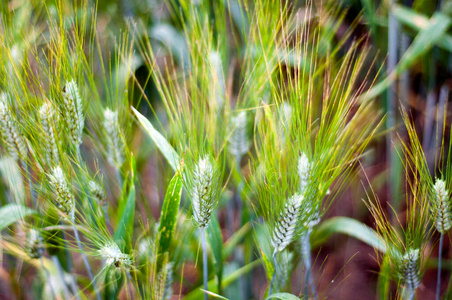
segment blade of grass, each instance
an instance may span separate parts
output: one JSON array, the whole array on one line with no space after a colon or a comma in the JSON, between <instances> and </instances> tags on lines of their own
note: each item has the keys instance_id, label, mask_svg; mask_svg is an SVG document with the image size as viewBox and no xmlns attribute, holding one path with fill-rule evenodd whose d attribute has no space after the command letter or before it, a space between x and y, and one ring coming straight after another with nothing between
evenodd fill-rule
<instances>
[{"instance_id":1,"label":"blade of grass","mask_svg":"<svg viewBox=\"0 0 452 300\"><path fill-rule=\"evenodd\" d=\"M159 241L157 269L160 269L164 253L170 251L171 243L176 224L181 198L182 190L182 186L183 186L181 173L177 171L170 182L168 187L166 193L160 216L160 224L158 229L159 237Z\"/></svg>"},{"instance_id":2,"label":"blade of grass","mask_svg":"<svg viewBox=\"0 0 452 300\"><path fill-rule=\"evenodd\" d=\"M177 171L177 166L180 160L178 155L172 146L168 142L153 126L142 114L138 112L135 108L131 107L132 111L134 112L137 117L139 122L155 143L166 159L174 171Z\"/></svg>"},{"instance_id":3,"label":"blade of grass","mask_svg":"<svg viewBox=\"0 0 452 300\"><path fill-rule=\"evenodd\" d=\"M316 248L326 242L330 235L336 233L340 233L348 235L357 239L363 242L384 253L386 252L386 248L384 244L382 239L376 232L366 225L356 220L346 217L334 217L322 223L318 226L314 228L311 237L312 249Z\"/></svg>"}]
</instances>

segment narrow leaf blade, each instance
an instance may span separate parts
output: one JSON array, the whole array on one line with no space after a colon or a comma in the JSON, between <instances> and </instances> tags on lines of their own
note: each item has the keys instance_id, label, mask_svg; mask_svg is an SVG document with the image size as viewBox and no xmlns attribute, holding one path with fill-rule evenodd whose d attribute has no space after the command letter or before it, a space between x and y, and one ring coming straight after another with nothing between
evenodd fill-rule
<instances>
[{"instance_id":1,"label":"narrow leaf blade","mask_svg":"<svg viewBox=\"0 0 452 300\"><path fill-rule=\"evenodd\" d=\"M172 238L175 228L181 199L182 189L183 184L182 179L181 172L177 171L170 182L168 187L166 193L160 217L160 224L158 230L159 235L159 239L158 258L159 256L158 269L161 265L163 256L164 253L169 251L170 249Z\"/></svg>"},{"instance_id":2,"label":"narrow leaf blade","mask_svg":"<svg viewBox=\"0 0 452 300\"><path fill-rule=\"evenodd\" d=\"M180 160L178 155L172 146L168 142L153 126L142 114L138 112L135 108L131 107L131 108L137 117L138 120L142 126L149 135L159 149L162 153L174 171L176 171L178 163Z\"/></svg>"}]
</instances>

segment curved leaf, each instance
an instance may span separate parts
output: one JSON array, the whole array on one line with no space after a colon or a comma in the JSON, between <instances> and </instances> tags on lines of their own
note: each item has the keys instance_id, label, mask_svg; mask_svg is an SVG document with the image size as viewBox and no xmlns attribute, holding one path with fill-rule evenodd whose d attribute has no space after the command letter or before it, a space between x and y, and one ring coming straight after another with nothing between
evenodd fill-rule
<instances>
[{"instance_id":1,"label":"curved leaf","mask_svg":"<svg viewBox=\"0 0 452 300\"><path fill-rule=\"evenodd\" d=\"M179 162L179 157L174 149L168 142L153 126L142 114L138 112L135 108L131 107L131 108L137 117L139 122L155 143L166 159L174 171L177 171L177 166Z\"/></svg>"},{"instance_id":2,"label":"curved leaf","mask_svg":"<svg viewBox=\"0 0 452 300\"><path fill-rule=\"evenodd\" d=\"M252 269L260 264L260 260L256 260L235 271L230 274L226 275L223 281L223 287L226 287L236 280L245 274L251 271ZM186 300L194 300L203 299L203 291L201 290L202 286L197 288L196 288L188 294L182 299ZM208 282L208 290L213 293L218 293L217 288L216 281L217 280L213 279Z\"/></svg>"},{"instance_id":3,"label":"curved leaf","mask_svg":"<svg viewBox=\"0 0 452 300\"><path fill-rule=\"evenodd\" d=\"M181 199L182 189L183 184L182 181L182 177L180 171L177 171L171 180L167 189L162 209L160 216L160 224L158 230L159 237L159 241L158 256L159 260L157 264L157 269L159 269L161 265L163 256L164 253L169 251L170 249L172 238L175 228Z\"/></svg>"},{"instance_id":4,"label":"curved leaf","mask_svg":"<svg viewBox=\"0 0 452 300\"><path fill-rule=\"evenodd\" d=\"M299 298L292 294L288 293L274 293L266 298L265 300L272 299L289 300L300 300Z\"/></svg>"},{"instance_id":5,"label":"curved leaf","mask_svg":"<svg viewBox=\"0 0 452 300\"><path fill-rule=\"evenodd\" d=\"M0 230L2 230L12 224L18 221L23 219L26 216L31 215L37 213L36 211L27 207L23 205L17 204L8 204L0 208Z\"/></svg>"},{"instance_id":6,"label":"curved leaf","mask_svg":"<svg viewBox=\"0 0 452 300\"><path fill-rule=\"evenodd\" d=\"M334 217L324 222L315 228L311 236L311 240L312 248L315 248L326 242L330 235L336 233L340 233L348 235L357 239L363 242L384 253L386 252L386 249L382 239L376 232L366 225L354 219L346 217Z\"/></svg>"}]
</instances>

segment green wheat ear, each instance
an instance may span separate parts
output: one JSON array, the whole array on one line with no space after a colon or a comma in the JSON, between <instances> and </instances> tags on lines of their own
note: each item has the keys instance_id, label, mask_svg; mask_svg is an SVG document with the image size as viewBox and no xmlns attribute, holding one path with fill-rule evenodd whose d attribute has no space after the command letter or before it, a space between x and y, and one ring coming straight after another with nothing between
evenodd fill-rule
<instances>
[{"instance_id":1,"label":"green wheat ear","mask_svg":"<svg viewBox=\"0 0 452 300\"><path fill-rule=\"evenodd\" d=\"M443 233L447 232L451 227L452 223L451 216L450 198L448 190L446 188L446 182L440 179L436 179L435 183L433 187L433 196L431 202L431 210L433 214L434 218L435 226L438 232Z\"/></svg>"},{"instance_id":2,"label":"green wheat ear","mask_svg":"<svg viewBox=\"0 0 452 300\"><path fill-rule=\"evenodd\" d=\"M292 242L295 237L300 210L301 205L303 201L303 196L296 194L289 198L286 202L284 208L276 225L272 234L272 238L271 242L276 251L279 252L283 250Z\"/></svg>"},{"instance_id":3,"label":"green wheat ear","mask_svg":"<svg viewBox=\"0 0 452 300\"><path fill-rule=\"evenodd\" d=\"M118 117L118 111L113 111L108 108L104 112L104 121L103 123L106 134L107 148L107 159L111 166L120 166L123 164L124 160L123 154L124 150L124 146L120 138L119 126Z\"/></svg>"},{"instance_id":4,"label":"green wheat ear","mask_svg":"<svg viewBox=\"0 0 452 300\"><path fill-rule=\"evenodd\" d=\"M9 106L9 94L3 93L0 96L0 128L2 135L3 139L5 140L9 155L16 160L20 158L26 158L27 154L27 150L24 138L20 130L17 120L14 118Z\"/></svg>"},{"instance_id":5,"label":"green wheat ear","mask_svg":"<svg viewBox=\"0 0 452 300\"><path fill-rule=\"evenodd\" d=\"M39 111L44 137L43 144L44 142L44 148L47 164L50 166L54 166L60 162L57 140L55 135L56 131L57 117L56 112L53 107L49 103L45 102L41 107Z\"/></svg>"},{"instance_id":6,"label":"green wheat ear","mask_svg":"<svg viewBox=\"0 0 452 300\"><path fill-rule=\"evenodd\" d=\"M193 211L193 218L196 225L201 228L207 227L212 213L215 208L218 201L215 185L219 183L214 182L216 169L211 159L206 155L202 160L201 158L194 167L190 188Z\"/></svg>"},{"instance_id":7,"label":"green wheat ear","mask_svg":"<svg viewBox=\"0 0 452 300\"><path fill-rule=\"evenodd\" d=\"M65 215L72 222L74 218L75 202L74 197L71 191L66 178L62 169L60 166L52 168L52 172L53 173L49 174L50 182L53 192L55 196L55 201L58 207Z\"/></svg>"},{"instance_id":8,"label":"green wheat ear","mask_svg":"<svg viewBox=\"0 0 452 300\"><path fill-rule=\"evenodd\" d=\"M65 107L64 113L66 121L70 136L74 146L78 149L78 148L82 142L82 134L84 126L83 106L77 83L73 80L67 82L63 89L63 96Z\"/></svg>"},{"instance_id":9,"label":"green wheat ear","mask_svg":"<svg viewBox=\"0 0 452 300\"><path fill-rule=\"evenodd\" d=\"M127 254L122 252L121 251L118 246L115 242L109 242L104 244L102 248L97 251L103 260L104 258L106 266L112 266L119 270L127 270L131 267L132 263L131 257Z\"/></svg>"},{"instance_id":10,"label":"green wheat ear","mask_svg":"<svg viewBox=\"0 0 452 300\"><path fill-rule=\"evenodd\" d=\"M399 275L400 279L404 285L409 296L412 295L420 284L419 269L420 253L419 249L408 249L404 254L399 260Z\"/></svg>"}]
</instances>

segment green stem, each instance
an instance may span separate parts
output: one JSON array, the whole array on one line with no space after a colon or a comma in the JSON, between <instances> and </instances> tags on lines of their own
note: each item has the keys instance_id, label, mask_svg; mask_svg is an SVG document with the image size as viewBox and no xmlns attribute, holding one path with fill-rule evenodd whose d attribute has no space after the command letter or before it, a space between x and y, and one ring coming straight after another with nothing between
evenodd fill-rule
<instances>
[{"instance_id":1,"label":"green stem","mask_svg":"<svg viewBox=\"0 0 452 300\"><path fill-rule=\"evenodd\" d=\"M202 245L203 263L203 282L204 290L207 291L208 291L208 275L207 256L207 251L205 233L205 228L200 228L201 234ZM206 293L204 293L204 299L207 300L208 300L208 294Z\"/></svg>"},{"instance_id":2,"label":"green stem","mask_svg":"<svg viewBox=\"0 0 452 300\"><path fill-rule=\"evenodd\" d=\"M57 270L58 276L61 281L61 285L62 289L65 299L70 299L70 295L66 283L64 279L64 275L61 264L60 263L57 256L54 255L50 257L55 266Z\"/></svg>"},{"instance_id":3,"label":"green stem","mask_svg":"<svg viewBox=\"0 0 452 300\"><path fill-rule=\"evenodd\" d=\"M96 295L97 300L101 300L101 298L98 290L97 287L96 281L94 277L86 255L84 252L83 246L82 246L81 242L76 225L73 222L73 228L75 236L78 246L81 251L82 258L84 262L86 268L88 272L89 277L93 285Z\"/></svg>"},{"instance_id":4,"label":"green stem","mask_svg":"<svg viewBox=\"0 0 452 300\"><path fill-rule=\"evenodd\" d=\"M25 161L21 159L21 163L24 170L25 170L28 181L28 185L30 192L31 197L34 209L35 208L37 207L36 203L36 199L35 192L33 188L33 184L29 168Z\"/></svg>"},{"instance_id":5,"label":"green stem","mask_svg":"<svg viewBox=\"0 0 452 300\"><path fill-rule=\"evenodd\" d=\"M438 300L440 299L441 281L441 274L442 268L441 270L442 259L442 255L443 241L444 233L441 233L439 244L438 257L438 264L437 279L436 296L436 300Z\"/></svg>"},{"instance_id":6,"label":"green stem","mask_svg":"<svg viewBox=\"0 0 452 300\"><path fill-rule=\"evenodd\" d=\"M276 256L277 252L276 249L275 249L272 256L274 263L274 270L270 284L268 295L270 296L273 292L273 287L275 283L276 279L277 267L277 263Z\"/></svg>"},{"instance_id":7,"label":"green stem","mask_svg":"<svg viewBox=\"0 0 452 300\"><path fill-rule=\"evenodd\" d=\"M311 291L314 296L314 299L317 299L317 294L311 270L312 266L311 265L311 256L310 237L312 230L310 227L304 236L302 236L302 248L303 262L305 266L306 271L305 284L305 295L307 300L309 297L309 286L311 287Z\"/></svg>"},{"instance_id":8,"label":"green stem","mask_svg":"<svg viewBox=\"0 0 452 300\"><path fill-rule=\"evenodd\" d=\"M40 256L40 259L41 265L44 271L46 278L47 282L48 282L53 299L56 299L56 294L54 288L53 288L51 280L50 275L47 269L45 268L42 256Z\"/></svg>"}]
</instances>

